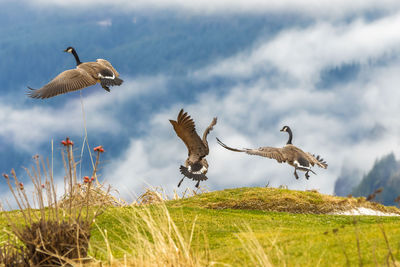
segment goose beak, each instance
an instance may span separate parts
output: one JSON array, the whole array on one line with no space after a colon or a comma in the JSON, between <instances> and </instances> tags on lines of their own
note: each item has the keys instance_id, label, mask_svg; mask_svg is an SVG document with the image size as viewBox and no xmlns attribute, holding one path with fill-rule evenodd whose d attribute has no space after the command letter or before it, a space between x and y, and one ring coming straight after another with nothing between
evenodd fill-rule
<instances>
[{"instance_id":1,"label":"goose beak","mask_svg":"<svg viewBox=\"0 0 400 267\"><path fill-rule=\"evenodd\" d=\"M64 50L62 51L64 52L68 52L68 50L66 49Z\"/></svg>"}]
</instances>

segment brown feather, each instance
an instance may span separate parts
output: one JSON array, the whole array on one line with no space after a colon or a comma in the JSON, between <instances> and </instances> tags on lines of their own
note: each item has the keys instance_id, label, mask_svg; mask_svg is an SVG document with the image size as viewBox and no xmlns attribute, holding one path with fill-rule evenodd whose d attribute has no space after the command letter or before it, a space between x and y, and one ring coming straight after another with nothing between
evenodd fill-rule
<instances>
[{"instance_id":1,"label":"brown feather","mask_svg":"<svg viewBox=\"0 0 400 267\"><path fill-rule=\"evenodd\" d=\"M61 94L82 89L89 86L96 84L97 81L85 72L79 69L70 69L72 70L67 70L61 73L57 76L51 81L40 89L29 92L28 95L33 98L47 98L55 96Z\"/></svg>"},{"instance_id":2,"label":"brown feather","mask_svg":"<svg viewBox=\"0 0 400 267\"><path fill-rule=\"evenodd\" d=\"M182 140L185 144L188 150L189 160L193 163L198 161L207 155L208 155L208 149L200 138L196 131L194 122L192 118L182 109L181 109L177 117L177 121L171 120L170 121L176 133Z\"/></svg>"},{"instance_id":3,"label":"brown feather","mask_svg":"<svg viewBox=\"0 0 400 267\"><path fill-rule=\"evenodd\" d=\"M218 143L219 144L223 147L229 150L237 152L244 152L251 155L256 155L273 159L277 160L279 163L287 161L286 160L286 159L282 152L282 148L266 147L261 147L257 149L247 149L249 148L239 149L230 147L223 143L220 139L216 138Z\"/></svg>"},{"instance_id":4,"label":"brown feather","mask_svg":"<svg viewBox=\"0 0 400 267\"><path fill-rule=\"evenodd\" d=\"M107 79L108 83L106 84L109 86L118 85L122 84L122 80L116 78L120 75L107 60L101 59L97 59L97 62L87 62L79 64L76 69L72 69L64 71L57 76L51 81L47 84L41 88L37 90L27 87L33 91L27 93L30 97L35 98L39 98L43 99L70 92L82 89L95 84L100 81L99 73L105 72L114 73L115 79Z\"/></svg>"},{"instance_id":5,"label":"brown feather","mask_svg":"<svg viewBox=\"0 0 400 267\"><path fill-rule=\"evenodd\" d=\"M203 142L207 149L207 155L209 152L209 148L208 144L207 137L210 132L211 131L212 131L214 126L215 126L217 122L217 118L215 116L210 124L206 129L203 134L202 142Z\"/></svg>"}]
</instances>

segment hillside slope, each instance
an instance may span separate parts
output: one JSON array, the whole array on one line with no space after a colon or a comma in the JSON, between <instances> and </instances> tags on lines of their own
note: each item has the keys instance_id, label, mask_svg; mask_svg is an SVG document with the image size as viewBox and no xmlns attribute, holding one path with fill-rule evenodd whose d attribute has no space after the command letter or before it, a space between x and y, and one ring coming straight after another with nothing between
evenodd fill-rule
<instances>
[{"instance_id":1,"label":"hillside slope","mask_svg":"<svg viewBox=\"0 0 400 267\"><path fill-rule=\"evenodd\" d=\"M334 202L338 205L352 205L358 202L369 205L365 200L340 198L325 196L315 192L305 192L268 188L238 188L201 194L193 197L140 207L111 208L95 220L98 228L93 230L91 239L92 255L105 260L112 254L115 259L123 259L124 254L131 255L143 246L137 238L133 238L130 232L144 219L143 226L157 222L158 228L154 230L145 230L146 233L157 233L159 228L172 229L176 226L189 243L193 254L205 261L204 265L219 264L223 266L261 266L266 264L259 261L263 258L273 265L300 266L352 266L361 264L370 265L376 263L384 265L387 261L389 251L393 251L393 260L399 262L400 254L397 248L400 237L400 217L348 216L302 213L306 211L316 213L330 210ZM100 231L106 229L108 243L104 243L104 238ZM290 210L294 213L266 211L273 209L278 210ZM392 212L399 212L394 208L388 208ZM361 244L358 251L357 243ZM377 205L381 209L387 208ZM110 249L107 253L107 244Z\"/></svg>"},{"instance_id":2,"label":"hillside slope","mask_svg":"<svg viewBox=\"0 0 400 267\"><path fill-rule=\"evenodd\" d=\"M255 188L245 188L229 189L202 194L197 196L177 201L173 201L169 204L174 207L198 207L214 209L242 209L298 213L325 214L332 214L336 212L345 211L361 207L367 208L383 212L400 214L400 210L395 207L389 207L373 202L366 201L364 197L355 198L351 197L339 197L321 194L316 191L299 191L283 189L257 187Z\"/></svg>"}]
</instances>

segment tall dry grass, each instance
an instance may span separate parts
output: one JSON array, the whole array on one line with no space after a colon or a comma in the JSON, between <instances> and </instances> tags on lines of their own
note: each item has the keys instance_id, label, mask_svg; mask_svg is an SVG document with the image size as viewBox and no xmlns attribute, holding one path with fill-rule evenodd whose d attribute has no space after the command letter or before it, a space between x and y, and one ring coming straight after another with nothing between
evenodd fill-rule
<instances>
[{"instance_id":1,"label":"tall dry grass","mask_svg":"<svg viewBox=\"0 0 400 267\"><path fill-rule=\"evenodd\" d=\"M45 265L49 266L82 263L91 259L87 255L89 243L91 226L95 217L101 213L110 201L109 187L107 190L94 183L101 149L98 153L92 178L84 177L82 184L78 181L76 169L77 163L74 159L73 150L73 142L67 138L62 143L62 156L65 170L64 185L64 193L61 199L57 196L57 192L52 170L49 163L38 156L33 157L34 162L31 168L25 168L26 174L31 180L33 187L33 195L29 194L13 169L10 174L2 174L19 209L18 212L4 212L13 235L18 238L18 242L8 242L0 250L0 262L7 266L16 256L22 266L38 266Z\"/></svg>"},{"instance_id":2,"label":"tall dry grass","mask_svg":"<svg viewBox=\"0 0 400 267\"><path fill-rule=\"evenodd\" d=\"M183 233L176 225L164 203L149 205L143 205L139 207L128 207L124 212L124 217L114 218L123 229L122 238L118 241L118 246L114 243L110 245L107 229L102 229L97 226L104 240L105 246L101 247L93 247L92 250L101 250L103 254L107 255L105 262L108 266L118 266L122 265L129 266L183 266L193 267L198 266L209 266L214 264L209 260L208 250L198 251L191 245L195 234L196 220L192 223L191 228L189 233ZM123 254L123 260L114 258L114 253Z\"/></svg>"}]
</instances>

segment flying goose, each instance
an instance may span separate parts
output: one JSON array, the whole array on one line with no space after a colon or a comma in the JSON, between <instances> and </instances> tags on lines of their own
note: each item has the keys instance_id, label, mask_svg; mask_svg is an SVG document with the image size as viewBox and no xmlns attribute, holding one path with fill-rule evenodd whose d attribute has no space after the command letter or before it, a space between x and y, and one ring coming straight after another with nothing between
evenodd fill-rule
<instances>
[{"instance_id":1,"label":"flying goose","mask_svg":"<svg viewBox=\"0 0 400 267\"><path fill-rule=\"evenodd\" d=\"M315 172L311 170L312 166L316 165L322 168L326 169L328 165L319 155L315 156L309 153L307 153L292 144L292 139L293 135L291 130L289 126L285 126L279 131L283 132L287 132L289 134L289 138L285 146L281 148L269 147L261 147L257 149L237 149L229 147L223 143L217 138L218 143L223 147L229 150L237 152L245 152L251 155L257 155L277 160L280 163L285 162L289 164L295 168L294 173L295 178L298 179L299 177L296 170L305 171L305 178L308 179L309 177L309 172L316 174Z\"/></svg>"},{"instance_id":2,"label":"flying goose","mask_svg":"<svg viewBox=\"0 0 400 267\"><path fill-rule=\"evenodd\" d=\"M122 84L123 80L119 78L119 74L107 60L103 59L97 59L96 62L86 62L82 63L79 58L77 53L73 47L69 47L63 51L74 54L76 62L76 68L64 71L57 76L47 84L38 90L27 87L32 91L28 92L29 97L43 99L53 97L57 95L79 90L98 83L107 91L110 92L109 86L120 85Z\"/></svg>"},{"instance_id":3,"label":"flying goose","mask_svg":"<svg viewBox=\"0 0 400 267\"><path fill-rule=\"evenodd\" d=\"M207 140L207 136L216 124L217 122L217 118L213 118L212 122L210 124L206 129L203 134L202 140L199 136L196 131L194 122L192 118L182 109L181 109L177 117L177 121L169 120L173 127L176 133L182 140L185 144L188 150L188 157L185 162L185 166L180 165L180 172L184 175L178 184L178 188L180 186L185 177L192 179L197 182L195 186L198 188L200 182L208 179L205 174L207 173L208 169L208 164L205 158L209 153L209 149Z\"/></svg>"}]
</instances>

